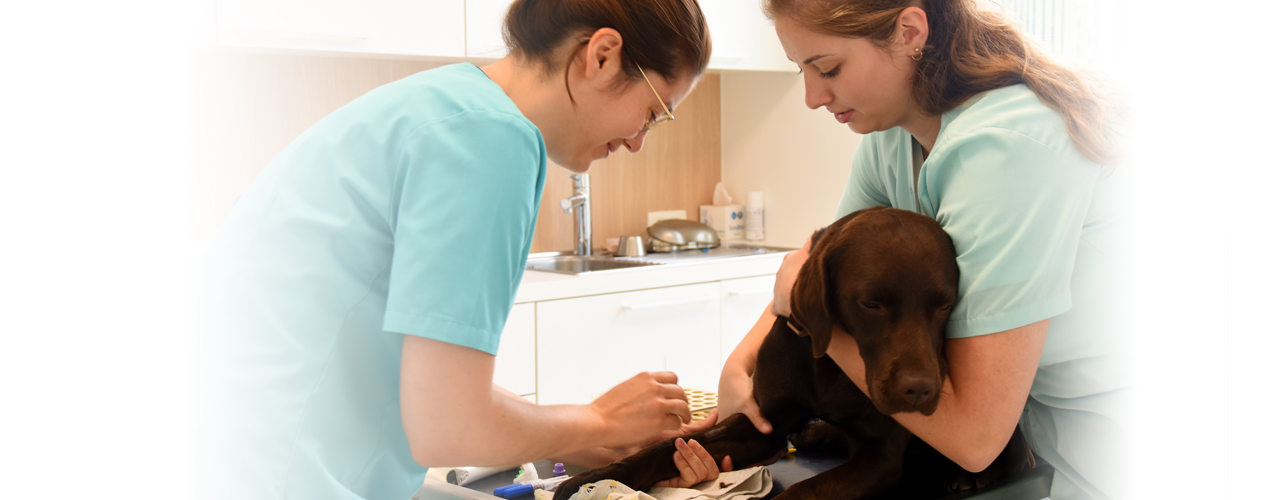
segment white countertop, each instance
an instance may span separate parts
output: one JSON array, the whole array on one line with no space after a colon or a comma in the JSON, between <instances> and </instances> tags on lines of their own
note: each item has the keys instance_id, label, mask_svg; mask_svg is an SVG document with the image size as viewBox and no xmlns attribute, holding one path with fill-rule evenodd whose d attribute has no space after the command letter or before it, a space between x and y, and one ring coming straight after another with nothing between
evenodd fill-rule
<instances>
[{"instance_id":1,"label":"white countertop","mask_svg":"<svg viewBox=\"0 0 1280 500\"><path fill-rule=\"evenodd\" d=\"M775 274L780 266L786 252L657 265L572 275L540 271L526 270L515 298L515 303L523 303L683 285Z\"/></svg>"}]
</instances>

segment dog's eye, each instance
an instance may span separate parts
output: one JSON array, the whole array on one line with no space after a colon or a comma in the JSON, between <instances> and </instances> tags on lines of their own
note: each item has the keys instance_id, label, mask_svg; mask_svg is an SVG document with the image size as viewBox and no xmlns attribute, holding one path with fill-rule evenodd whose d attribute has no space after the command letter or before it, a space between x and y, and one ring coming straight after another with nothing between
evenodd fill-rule
<instances>
[{"instance_id":1,"label":"dog's eye","mask_svg":"<svg viewBox=\"0 0 1280 500\"><path fill-rule=\"evenodd\" d=\"M879 303L875 302L868 301L864 301L860 303L864 308L873 310L877 310L881 307Z\"/></svg>"},{"instance_id":2,"label":"dog's eye","mask_svg":"<svg viewBox=\"0 0 1280 500\"><path fill-rule=\"evenodd\" d=\"M952 304L946 304L948 305L941 306L938 310L939 313L943 313L950 312L952 308Z\"/></svg>"}]
</instances>

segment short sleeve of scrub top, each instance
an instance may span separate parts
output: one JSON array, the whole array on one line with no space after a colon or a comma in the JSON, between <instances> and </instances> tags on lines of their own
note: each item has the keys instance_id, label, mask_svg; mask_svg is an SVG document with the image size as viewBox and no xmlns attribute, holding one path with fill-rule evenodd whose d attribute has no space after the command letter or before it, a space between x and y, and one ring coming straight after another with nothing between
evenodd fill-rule
<instances>
[{"instance_id":1,"label":"short sleeve of scrub top","mask_svg":"<svg viewBox=\"0 0 1280 500\"><path fill-rule=\"evenodd\" d=\"M1075 148L1060 116L1042 103L1025 85L1014 85L976 96L960 107L943 114L940 134L915 181L912 137L900 128L867 134L861 140L836 218L876 205L915 211L936 219L954 242L960 274L960 296L947 327L949 339L986 335L1052 319L1033 385L1020 425L1035 451L1056 468L1052 491L1053 499L1125 498L1125 417L1130 391L1128 347L1121 317L1120 247L1117 236L1123 203L1117 182L1103 167L1084 158Z\"/></svg>"},{"instance_id":2,"label":"short sleeve of scrub top","mask_svg":"<svg viewBox=\"0 0 1280 500\"><path fill-rule=\"evenodd\" d=\"M406 164L391 221L394 242L385 330L431 338L496 354L500 334L525 267L537 201L531 203L529 186L536 184L538 172L524 167L538 164L545 155L537 130L524 119L501 113L463 113L427 123L412 132L404 153ZM512 179L524 176L520 183Z\"/></svg>"},{"instance_id":3,"label":"short sleeve of scrub top","mask_svg":"<svg viewBox=\"0 0 1280 500\"><path fill-rule=\"evenodd\" d=\"M405 334L430 338L494 354L523 272L536 222L547 166L544 138L497 85L473 64L456 64L425 71L372 90L320 120L286 147L265 169L232 208L212 246L210 282L212 402L211 477L219 477L216 497L251 499L408 499L421 486L426 470L413 460L400 416L400 362Z\"/></svg>"}]
</instances>

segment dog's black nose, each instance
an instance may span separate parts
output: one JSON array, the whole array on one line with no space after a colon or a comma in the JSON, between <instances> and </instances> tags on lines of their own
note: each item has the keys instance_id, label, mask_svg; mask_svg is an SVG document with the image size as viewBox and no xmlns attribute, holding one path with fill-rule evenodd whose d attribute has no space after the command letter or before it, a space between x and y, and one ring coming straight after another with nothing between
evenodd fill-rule
<instances>
[{"instance_id":1,"label":"dog's black nose","mask_svg":"<svg viewBox=\"0 0 1280 500\"><path fill-rule=\"evenodd\" d=\"M934 378L921 374L901 374L898 379L898 386L899 392L907 402L913 406L917 406L926 402L931 398L936 389L936 383Z\"/></svg>"}]
</instances>

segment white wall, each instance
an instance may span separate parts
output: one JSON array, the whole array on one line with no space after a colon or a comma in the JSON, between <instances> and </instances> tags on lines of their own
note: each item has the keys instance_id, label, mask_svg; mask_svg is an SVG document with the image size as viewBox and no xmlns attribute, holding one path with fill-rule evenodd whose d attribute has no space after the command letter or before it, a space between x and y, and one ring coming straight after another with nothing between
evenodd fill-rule
<instances>
[{"instance_id":1,"label":"white wall","mask_svg":"<svg viewBox=\"0 0 1280 500\"><path fill-rule=\"evenodd\" d=\"M804 103L804 86L801 76L789 73L725 72L721 74L722 178L735 203L745 203L747 191L763 191L765 195L765 245L799 247L817 229L830 223L843 190L860 136L837 122L826 109L810 110Z\"/></svg>"}]
</instances>

